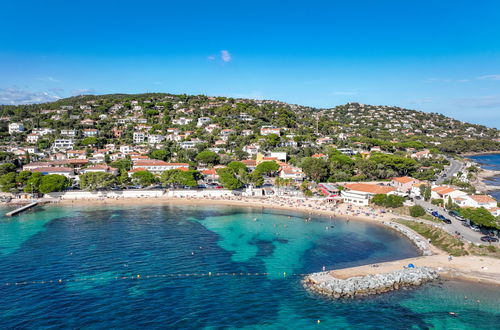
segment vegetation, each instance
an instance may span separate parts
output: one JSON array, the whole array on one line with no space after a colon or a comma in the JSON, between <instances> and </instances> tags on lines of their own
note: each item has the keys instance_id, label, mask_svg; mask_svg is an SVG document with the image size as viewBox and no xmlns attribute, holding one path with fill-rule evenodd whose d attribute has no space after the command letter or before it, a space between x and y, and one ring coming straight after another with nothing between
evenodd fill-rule
<instances>
[{"instance_id":1,"label":"vegetation","mask_svg":"<svg viewBox=\"0 0 500 330\"><path fill-rule=\"evenodd\" d=\"M483 207L479 208L464 208L460 209L460 214L464 217L470 220L475 224L481 226L492 228L500 229L500 225L496 218L487 210Z\"/></svg>"},{"instance_id":2,"label":"vegetation","mask_svg":"<svg viewBox=\"0 0 500 330\"><path fill-rule=\"evenodd\" d=\"M391 208L395 208L402 207L405 199L403 197L395 195L377 194L371 199L372 203L376 205Z\"/></svg>"},{"instance_id":3,"label":"vegetation","mask_svg":"<svg viewBox=\"0 0 500 330\"><path fill-rule=\"evenodd\" d=\"M415 205L410 207L410 215L413 217L421 217L427 214L425 210L422 206L418 205Z\"/></svg>"},{"instance_id":4,"label":"vegetation","mask_svg":"<svg viewBox=\"0 0 500 330\"><path fill-rule=\"evenodd\" d=\"M98 172L91 172L80 175L80 188L86 190L93 191L101 189L105 189L113 187L116 183L116 179L114 175L110 173Z\"/></svg>"},{"instance_id":5,"label":"vegetation","mask_svg":"<svg viewBox=\"0 0 500 330\"><path fill-rule=\"evenodd\" d=\"M470 254L465 250L465 244L457 238L454 237L443 230L427 224L420 222L412 221L408 220L398 219L397 222L406 226L413 230L424 237L431 240L431 243L435 246L453 256L462 256Z\"/></svg>"}]
</instances>

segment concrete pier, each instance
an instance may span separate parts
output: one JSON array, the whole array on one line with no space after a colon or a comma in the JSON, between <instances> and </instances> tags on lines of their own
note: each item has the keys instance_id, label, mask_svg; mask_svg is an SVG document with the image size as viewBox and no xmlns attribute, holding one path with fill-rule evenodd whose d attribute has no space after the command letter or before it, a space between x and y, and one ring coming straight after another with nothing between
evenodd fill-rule
<instances>
[{"instance_id":1,"label":"concrete pier","mask_svg":"<svg viewBox=\"0 0 500 330\"><path fill-rule=\"evenodd\" d=\"M35 201L33 202L18 208L12 211L5 214L7 216L13 216L22 212L38 205L40 203L37 201Z\"/></svg>"}]
</instances>

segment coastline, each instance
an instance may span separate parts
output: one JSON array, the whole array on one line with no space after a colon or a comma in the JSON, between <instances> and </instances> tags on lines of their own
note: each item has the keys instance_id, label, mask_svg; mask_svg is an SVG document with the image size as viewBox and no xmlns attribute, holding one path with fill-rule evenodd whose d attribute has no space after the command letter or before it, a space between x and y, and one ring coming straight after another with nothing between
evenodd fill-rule
<instances>
[{"instance_id":1,"label":"coastline","mask_svg":"<svg viewBox=\"0 0 500 330\"><path fill-rule=\"evenodd\" d=\"M407 237L421 253L423 251L415 241L415 237L426 240L409 229L410 234L415 235L413 239L406 233L391 227L393 217L391 213L378 214L374 213L359 214L362 212L355 209L349 210L347 204L342 204L334 211L314 208L303 205L281 205L276 203L271 203L266 199L246 198L224 199L176 198L134 198L136 199L82 200L75 201L65 200L55 204L68 207L77 207L85 205L99 206L120 205L146 205L150 204L159 205L199 205L208 206L212 205L245 207L267 209L272 209L296 212L311 215L315 214L332 218L369 222L397 232ZM410 263L420 266L436 269L443 278L463 280L478 283L485 283L500 286L500 260L489 257L469 256L455 257L449 262L447 254L429 243L433 255L422 255L415 258L392 261L377 264L377 266L367 265L336 270L331 273L332 276L359 276L365 274L382 274L402 268Z\"/></svg>"},{"instance_id":2,"label":"coastline","mask_svg":"<svg viewBox=\"0 0 500 330\"><path fill-rule=\"evenodd\" d=\"M468 152L459 154L459 156L463 157L474 156L486 155L493 154L500 154L500 151L487 151L483 152Z\"/></svg>"}]
</instances>

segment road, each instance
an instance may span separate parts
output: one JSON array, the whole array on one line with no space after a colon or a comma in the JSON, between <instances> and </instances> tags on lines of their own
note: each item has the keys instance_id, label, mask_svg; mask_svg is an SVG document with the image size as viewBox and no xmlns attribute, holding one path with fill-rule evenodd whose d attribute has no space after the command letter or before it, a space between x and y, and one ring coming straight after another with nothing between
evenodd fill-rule
<instances>
[{"instance_id":1,"label":"road","mask_svg":"<svg viewBox=\"0 0 500 330\"><path fill-rule=\"evenodd\" d=\"M464 239L473 243L484 244L486 245L490 243L483 242L479 239L485 235L479 232L475 232L470 228L463 226L462 222L449 215L447 211L443 208L432 204L423 200L415 200L416 204L428 209L428 208L438 212L440 214L451 220L452 224L446 224L442 222L444 230L453 235L455 235L455 231L458 231ZM497 245L500 243L491 243Z\"/></svg>"},{"instance_id":2,"label":"road","mask_svg":"<svg viewBox=\"0 0 500 330\"><path fill-rule=\"evenodd\" d=\"M464 164L461 162L451 158L447 158L450 162L450 164L448 168L440 175L436 181L436 184L441 184L444 180L452 178L454 174L462 170Z\"/></svg>"}]
</instances>

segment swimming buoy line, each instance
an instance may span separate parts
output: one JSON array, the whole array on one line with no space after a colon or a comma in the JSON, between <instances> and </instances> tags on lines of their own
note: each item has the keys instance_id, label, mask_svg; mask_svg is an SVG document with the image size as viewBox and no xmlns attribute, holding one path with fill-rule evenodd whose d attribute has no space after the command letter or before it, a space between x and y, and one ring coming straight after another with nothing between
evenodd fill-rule
<instances>
[{"instance_id":1,"label":"swimming buoy line","mask_svg":"<svg viewBox=\"0 0 500 330\"><path fill-rule=\"evenodd\" d=\"M234 273L220 272L209 272L207 273L173 273L167 274L145 275L140 274L128 276L102 277L91 277L85 278L63 279L61 278L54 280L26 281L18 282L6 282L1 285L4 286L21 286L35 284L58 284L80 282L86 282L106 280L138 280L160 278L169 278L192 277L210 277L233 276L259 276L278 275L284 277L296 277L298 276L303 277L310 274L292 273L283 272L273 273L247 273L239 272L241 273L232 272Z\"/></svg>"}]
</instances>

